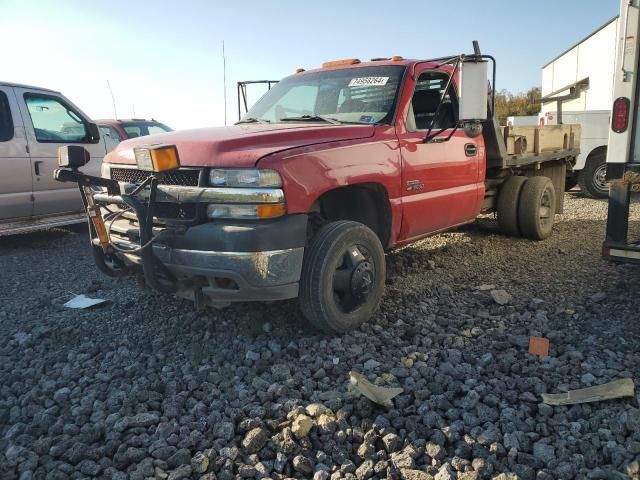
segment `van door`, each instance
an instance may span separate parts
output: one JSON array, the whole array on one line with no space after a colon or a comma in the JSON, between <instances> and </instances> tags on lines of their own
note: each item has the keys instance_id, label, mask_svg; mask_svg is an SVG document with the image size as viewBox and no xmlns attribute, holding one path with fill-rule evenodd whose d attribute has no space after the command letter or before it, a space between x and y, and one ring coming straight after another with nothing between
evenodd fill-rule
<instances>
[{"instance_id":1,"label":"van door","mask_svg":"<svg viewBox=\"0 0 640 480\"><path fill-rule=\"evenodd\" d=\"M99 174L101 161L105 153L104 140L94 145L88 142L87 117L67 99L54 92L45 92L20 88L16 88L16 97L19 103L24 121L26 134L30 152L33 181L34 216L44 216L81 211L83 207L77 186L72 183L57 182L53 177L53 172L57 167L57 151L60 146L72 144L82 144L90 153L92 161L83 172L91 174Z\"/></svg>"},{"instance_id":2,"label":"van door","mask_svg":"<svg viewBox=\"0 0 640 480\"><path fill-rule=\"evenodd\" d=\"M23 124L13 87L0 85L0 220L17 219L31 216L33 212L31 165L27 147L27 143Z\"/></svg>"}]
</instances>

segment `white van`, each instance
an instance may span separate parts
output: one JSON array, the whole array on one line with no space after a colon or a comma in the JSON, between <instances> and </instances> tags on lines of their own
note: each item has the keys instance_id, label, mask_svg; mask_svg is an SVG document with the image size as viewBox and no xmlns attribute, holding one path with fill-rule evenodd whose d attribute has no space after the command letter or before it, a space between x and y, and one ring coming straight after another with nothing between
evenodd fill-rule
<instances>
[{"instance_id":1,"label":"white van","mask_svg":"<svg viewBox=\"0 0 640 480\"><path fill-rule=\"evenodd\" d=\"M77 223L86 221L78 187L74 184L57 182L53 177L53 172L57 165L57 149L62 145L81 144L90 152L92 160L87 166L85 173L99 175L102 160L107 150L104 140L100 139L99 130L91 119L60 93L52 90L10 83L0 82L0 236Z\"/></svg>"}]
</instances>

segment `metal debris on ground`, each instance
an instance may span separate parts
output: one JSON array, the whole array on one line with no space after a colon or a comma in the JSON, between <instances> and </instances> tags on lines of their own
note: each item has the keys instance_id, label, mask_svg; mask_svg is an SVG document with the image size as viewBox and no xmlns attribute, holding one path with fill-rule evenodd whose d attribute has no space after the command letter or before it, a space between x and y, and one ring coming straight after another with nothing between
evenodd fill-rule
<instances>
[{"instance_id":1,"label":"metal debris on ground","mask_svg":"<svg viewBox=\"0 0 640 480\"><path fill-rule=\"evenodd\" d=\"M626 378L599 385L558 394L542 394L543 402L549 405L568 405L593 402L634 396L634 383L632 379Z\"/></svg>"},{"instance_id":2,"label":"metal debris on ground","mask_svg":"<svg viewBox=\"0 0 640 480\"><path fill-rule=\"evenodd\" d=\"M354 371L349 371L350 383L358 392L370 400L382 406L389 408L393 406L391 399L392 399L403 392L403 388L396 388L382 387L375 385L370 382L362 375Z\"/></svg>"},{"instance_id":3,"label":"metal debris on ground","mask_svg":"<svg viewBox=\"0 0 640 480\"><path fill-rule=\"evenodd\" d=\"M549 339L543 337L529 336L529 354L543 356L549 356Z\"/></svg>"},{"instance_id":4,"label":"metal debris on ground","mask_svg":"<svg viewBox=\"0 0 640 480\"><path fill-rule=\"evenodd\" d=\"M84 309L92 307L103 303L108 302L108 300L97 298L91 298L81 294L75 296L64 304L64 307L76 309Z\"/></svg>"}]
</instances>

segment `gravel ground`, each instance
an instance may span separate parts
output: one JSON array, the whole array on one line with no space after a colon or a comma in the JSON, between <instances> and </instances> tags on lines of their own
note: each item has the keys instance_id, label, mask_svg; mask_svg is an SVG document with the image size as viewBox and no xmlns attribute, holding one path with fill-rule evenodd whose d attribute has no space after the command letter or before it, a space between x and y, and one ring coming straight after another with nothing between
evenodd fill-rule
<instances>
[{"instance_id":1,"label":"gravel ground","mask_svg":"<svg viewBox=\"0 0 640 480\"><path fill-rule=\"evenodd\" d=\"M495 219L488 217L455 232L442 234L388 255L387 293L378 316L356 333L339 337L323 336L301 324L294 302L266 305L243 305L196 314L189 302L142 292L132 280L115 281L99 274L92 264L83 229L52 231L0 240L0 479L143 478L311 478L498 479L640 478L640 394L632 398L567 407L552 407L541 404L541 392L559 392L627 377L640 381L639 267L610 264L599 258L607 204L566 194L566 213L559 218L553 237L541 243L498 236ZM348 391L348 370L360 371L377 384L404 388L388 411ZM110 305L75 312L61 307L71 292L111 299ZM528 335L548 336L552 345L549 358L527 354ZM507 299L505 306L495 302L490 291L505 290ZM632 227L640 232L640 205L634 206Z\"/></svg>"}]
</instances>

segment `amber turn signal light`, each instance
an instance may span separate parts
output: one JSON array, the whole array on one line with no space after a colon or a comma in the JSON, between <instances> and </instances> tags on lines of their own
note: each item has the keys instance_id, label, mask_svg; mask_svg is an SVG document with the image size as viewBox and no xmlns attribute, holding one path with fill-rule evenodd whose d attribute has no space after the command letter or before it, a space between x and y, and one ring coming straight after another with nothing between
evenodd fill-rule
<instances>
[{"instance_id":1,"label":"amber turn signal light","mask_svg":"<svg viewBox=\"0 0 640 480\"><path fill-rule=\"evenodd\" d=\"M138 169L146 171L152 171L157 173L174 170L180 168L180 162L178 152L175 145L161 144L134 148L134 154Z\"/></svg>"},{"instance_id":2,"label":"amber turn signal light","mask_svg":"<svg viewBox=\"0 0 640 480\"><path fill-rule=\"evenodd\" d=\"M257 214L258 218L271 218L283 216L286 212L286 207L282 202L277 204L262 204L257 206Z\"/></svg>"}]
</instances>

